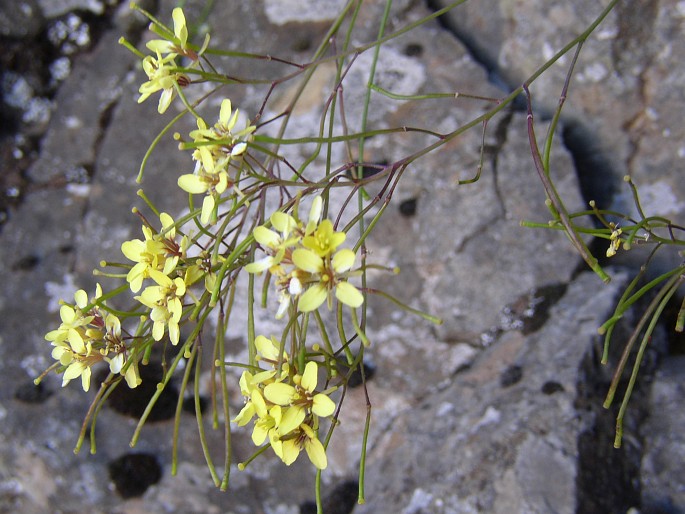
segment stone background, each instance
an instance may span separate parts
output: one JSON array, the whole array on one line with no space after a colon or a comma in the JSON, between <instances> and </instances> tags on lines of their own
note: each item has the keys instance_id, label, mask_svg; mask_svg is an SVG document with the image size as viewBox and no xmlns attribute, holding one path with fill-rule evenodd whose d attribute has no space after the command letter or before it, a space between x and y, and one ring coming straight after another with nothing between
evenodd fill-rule
<instances>
[{"instance_id":1,"label":"stone background","mask_svg":"<svg viewBox=\"0 0 685 514\"><path fill-rule=\"evenodd\" d=\"M369 385L373 416L366 475L367 505L355 506L357 470L366 405L362 388L351 390L329 453L330 466L323 475L327 513L616 512L685 513L685 440L682 436L683 342L663 329L655 339L628 417L623 449L612 449L614 412L601 409L611 371L598 365L600 339L596 332L644 255L617 255L608 286L587 270L560 233L519 228L520 219L543 221L549 219L529 153L525 113L518 107L493 120L488 128L482 180L471 186L455 185L476 173L481 140L480 130L471 131L409 167L370 245L372 257L401 266L399 277L374 276L375 285L446 321L434 328L384 302L371 301ZM241 472L234 468L228 494L213 488L197 440L194 416L189 412L181 418L181 463L176 478L170 469L172 422L161 408L157 420L146 426L135 449L127 447L135 425L136 398L118 397L99 415L96 455L72 451L89 396L76 385L61 389L59 377L51 376L37 389L31 382L51 361L44 335L57 321L58 302L80 287L92 289L97 262L139 231L138 219L128 213L136 200L135 176L147 146L170 117L156 114L156 100L136 104L142 74L133 55L116 43L121 35L143 44L146 25L121 2L97 0L22 0L0 3L1 126L0 131L0 280L0 512L205 513L312 513L313 473L303 457L289 471L275 459L260 459ZM630 194L621 177L629 173L639 186L646 212L681 219L685 216L683 59L685 2L673 0L630 0L622 1L587 42L580 57L553 152L556 182L570 209L582 209L591 198L606 207L631 209ZM403 95L450 90L501 98L593 20L603 7L597 2L475 0L383 47L377 75L379 85ZM216 1L207 23L215 45L305 61L344 2L337 0ZM481 114L484 105L464 99L402 104L374 95L371 123L378 128L402 125L431 126L444 133ZM189 167L188 157L166 139L147 172L143 188L161 209L175 212L184 200L174 183ZM564 59L531 87L539 121L545 119L557 103L569 61ZM406 135L368 142L365 161L392 162L425 145L429 139ZM293 120L294 136L318 126L317 103L331 92L325 66ZM395 0L388 30L395 30L446 4L440 1ZM362 53L344 84L350 124L360 119L360 96L370 60ZM368 0L361 11L354 44L375 38L384 1ZM284 70L272 62L222 61L226 73L275 77ZM228 87L224 93L247 114L258 110L265 89ZM239 461L252 452L247 433L237 430L233 440ZM149 1L140 3L167 21L175 1ZM210 444L221 460L221 434L209 431ZM198 19L204 3L186 5L188 20ZM243 337L238 326L229 334L239 355ZM675 251L658 261L658 268L678 262ZM632 320L626 319L615 340L625 340ZM159 371L150 366L144 383L154 384ZM277 91L274 106L288 97L288 85Z\"/></svg>"}]
</instances>

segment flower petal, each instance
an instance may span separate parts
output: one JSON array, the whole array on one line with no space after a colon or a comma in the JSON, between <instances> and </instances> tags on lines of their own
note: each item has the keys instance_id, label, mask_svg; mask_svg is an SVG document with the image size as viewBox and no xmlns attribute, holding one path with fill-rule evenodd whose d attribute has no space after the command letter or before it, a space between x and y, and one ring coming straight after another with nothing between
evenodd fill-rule
<instances>
[{"instance_id":1,"label":"flower petal","mask_svg":"<svg viewBox=\"0 0 685 514\"><path fill-rule=\"evenodd\" d=\"M322 258L312 251L302 248L295 249L292 254L292 260L296 267L304 271L311 273L319 273L324 267L324 263Z\"/></svg>"},{"instance_id":2,"label":"flower petal","mask_svg":"<svg viewBox=\"0 0 685 514\"><path fill-rule=\"evenodd\" d=\"M299 427L305 418L305 411L302 407L294 406L286 409L278 426L278 432L280 436L284 436Z\"/></svg>"},{"instance_id":3,"label":"flower petal","mask_svg":"<svg viewBox=\"0 0 685 514\"><path fill-rule=\"evenodd\" d=\"M205 193L208 189L208 184L202 180L198 175L192 174L184 174L179 177L177 181L178 186L183 190L189 193L194 194L198 194Z\"/></svg>"},{"instance_id":4,"label":"flower petal","mask_svg":"<svg viewBox=\"0 0 685 514\"><path fill-rule=\"evenodd\" d=\"M341 302L351 307L356 308L362 306L364 299L363 294L353 285L348 282L338 282L335 288L335 297Z\"/></svg>"},{"instance_id":5,"label":"flower petal","mask_svg":"<svg viewBox=\"0 0 685 514\"><path fill-rule=\"evenodd\" d=\"M270 220L274 228L280 233L286 236L292 232L296 225L294 218L290 215L281 211L276 211L270 216Z\"/></svg>"},{"instance_id":6,"label":"flower petal","mask_svg":"<svg viewBox=\"0 0 685 514\"><path fill-rule=\"evenodd\" d=\"M318 378L318 368L317 363L313 361L309 361L306 365L300 384L304 389L311 393L316 389Z\"/></svg>"},{"instance_id":7,"label":"flower petal","mask_svg":"<svg viewBox=\"0 0 685 514\"><path fill-rule=\"evenodd\" d=\"M275 248L279 244L280 240L280 236L274 231L267 228L263 226L258 226L253 230L253 234L256 241L263 246L271 248Z\"/></svg>"},{"instance_id":8,"label":"flower petal","mask_svg":"<svg viewBox=\"0 0 685 514\"><path fill-rule=\"evenodd\" d=\"M327 297L327 289L321 284L315 284L309 288L299 297L297 308L300 312L310 312L316 310L323 304Z\"/></svg>"},{"instance_id":9,"label":"flower petal","mask_svg":"<svg viewBox=\"0 0 685 514\"><path fill-rule=\"evenodd\" d=\"M279 382L274 382L276 383L267 384L264 389L264 395L266 399L275 404L283 406L289 405L296 393L295 388L291 385Z\"/></svg>"},{"instance_id":10,"label":"flower petal","mask_svg":"<svg viewBox=\"0 0 685 514\"><path fill-rule=\"evenodd\" d=\"M231 100L227 98L222 101L220 109L219 121L224 125L228 124L230 116L231 116L232 108Z\"/></svg>"},{"instance_id":11,"label":"flower petal","mask_svg":"<svg viewBox=\"0 0 685 514\"><path fill-rule=\"evenodd\" d=\"M271 256L267 256L263 258L248 264L244 268L246 272L251 273L260 273L268 269L274 265L274 258Z\"/></svg>"},{"instance_id":12,"label":"flower petal","mask_svg":"<svg viewBox=\"0 0 685 514\"><path fill-rule=\"evenodd\" d=\"M327 417L333 414L334 410L335 412L336 404L327 395L323 394L318 394L314 396L313 401L312 412L320 417Z\"/></svg>"},{"instance_id":13,"label":"flower petal","mask_svg":"<svg viewBox=\"0 0 685 514\"><path fill-rule=\"evenodd\" d=\"M284 463L289 466L296 460L299 455L300 448L297 443L293 438L289 440L283 441L282 450L281 448L282 455L279 455Z\"/></svg>"},{"instance_id":14,"label":"flower petal","mask_svg":"<svg viewBox=\"0 0 685 514\"><path fill-rule=\"evenodd\" d=\"M305 449L310 460L316 468L321 469L325 469L327 466L327 459L326 455L325 450L321 442L315 437L305 440Z\"/></svg>"},{"instance_id":15,"label":"flower petal","mask_svg":"<svg viewBox=\"0 0 685 514\"><path fill-rule=\"evenodd\" d=\"M278 349L271 340L262 335L258 335L255 339L255 346L259 354L265 359L269 360L274 361L278 359Z\"/></svg>"},{"instance_id":16,"label":"flower petal","mask_svg":"<svg viewBox=\"0 0 685 514\"><path fill-rule=\"evenodd\" d=\"M236 423L240 426L246 425L254 416L256 412L254 404L252 402L248 401L243 408L238 414L232 421Z\"/></svg>"},{"instance_id":17,"label":"flower petal","mask_svg":"<svg viewBox=\"0 0 685 514\"><path fill-rule=\"evenodd\" d=\"M174 24L174 33L176 37L180 40L181 47L185 47L187 42L188 34L185 17L183 11L179 6L172 11L172 16Z\"/></svg>"},{"instance_id":18,"label":"flower petal","mask_svg":"<svg viewBox=\"0 0 685 514\"><path fill-rule=\"evenodd\" d=\"M215 205L215 201L213 195L207 195L204 200L201 215L201 223L205 225L209 223L213 215Z\"/></svg>"},{"instance_id":19,"label":"flower petal","mask_svg":"<svg viewBox=\"0 0 685 514\"><path fill-rule=\"evenodd\" d=\"M355 256L356 258L354 251L347 249L342 249L335 253L332 259L331 263L333 268L337 273L341 273L349 270L354 266Z\"/></svg>"},{"instance_id":20,"label":"flower petal","mask_svg":"<svg viewBox=\"0 0 685 514\"><path fill-rule=\"evenodd\" d=\"M322 210L322 206L323 202L321 196L316 196L313 201L310 210L308 218L308 222L305 230L305 234L308 235L313 232L316 228L320 219Z\"/></svg>"}]
</instances>

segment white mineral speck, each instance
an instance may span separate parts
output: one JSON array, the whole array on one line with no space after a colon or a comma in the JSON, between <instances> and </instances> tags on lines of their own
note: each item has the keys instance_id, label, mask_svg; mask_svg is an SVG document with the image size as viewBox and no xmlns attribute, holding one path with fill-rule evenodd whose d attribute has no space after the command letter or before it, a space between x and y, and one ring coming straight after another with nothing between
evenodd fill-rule
<instances>
[{"instance_id":1,"label":"white mineral speck","mask_svg":"<svg viewBox=\"0 0 685 514\"><path fill-rule=\"evenodd\" d=\"M47 308L48 312L57 312L60 308L60 300L63 299L69 302L73 302L73 296L76 290L78 289L74 281L74 276L71 274L65 274L62 279L62 283L50 282L45 282L45 290L46 294L49 298Z\"/></svg>"},{"instance_id":2,"label":"white mineral speck","mask_svg":"<svg viewBox=\"0 0 685 514\"><path fill-rule=\"evenodd\" d=\"M413 514L423 512L428 508L434 496L420 488L416 488L413 493L409 503L402 513L407 514Z\"/></svg>"},{"instance_id":3,"label":"white mineral speck","mask_svg":"<svg viewBox=\"0 0 685 514\"><path fill-rule=\"evenodd\" d=\"M57 81L61 81L65 80L68 76L71 70L71 63L68 57L60 57L51 63L49 67L50 72L53 80Z\"/></svg>"},{"instance_id":4,"label":"white mineral speck","mask_svg":"<svg viewBox=\"0 0 685 514\"><path fill-rule=\"evenodd\" d=\"M82 126L82 122L81 121L78 117L74 116L66 116L64 119L64 126L70 129L76 129L81 127Z\"/></svg>"},{"instance_id":5,"label":"white mineral speck","mask_svg":"<svg viewBox=\"0 0 685 514\"><path fill-rule=\"evenodd\" d=\"M48 123L50 117L52 104L47 98L32 98L29 102L22 116L22 119L25 123L40 124Z\"/></svg>"}]
</instances>

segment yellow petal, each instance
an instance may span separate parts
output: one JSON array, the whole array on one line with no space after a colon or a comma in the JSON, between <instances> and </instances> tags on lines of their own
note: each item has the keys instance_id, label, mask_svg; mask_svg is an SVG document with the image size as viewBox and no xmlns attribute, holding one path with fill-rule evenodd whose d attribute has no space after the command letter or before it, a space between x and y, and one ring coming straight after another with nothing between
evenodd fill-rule
<instances>
[{"instance_id":1,"label":"yellow petal","mask_svg":"<svg viewBox=\"0 0 685 514\"><path fill-rule=\"evenodd\" d=\"M331 261L332 267L337 273L341 273L351 269L354 265L355 258L355 254L352 250L348 249L343 249L337 252L336 252Z\"/></svg>"},{"instance_id":2,"label":"yellow petal","mask_svg":"<svg viewBox=\"0 0 685 514\"><path fill-rule=\"evenodd\" d=\"M327 417L333 414L335 410L336 406L334 402L325 394L318 394L314 396L313 401L312 412L320 417Z\"/></svg>"},{"instance_id":3,"label":"yellow petal","mask_svg":"<svg viewBox=\"0 0 685 514\"><path fill-rule=\"evenodd\" d=\"M179 39L182 47L186 46L188 36L188 32L186 24L186 20L182 9L178 7L172 10L172 16L174 24L174 32L175 36Z\"/></svg>"},{"instance_id":4,"label":"yellow petal","mask_svg":"<svg viewBox=\"0 0 685 514\"><path fill-rule=\"evenodd\" d=\"M293 217L288 214L281 211L276 211L270 216L270 220L273 226L277 231L286 236L296 227L296 223Z\"/></svg>"},{"instance_id":5,"label":"yellow petal","mask_svg":"<svg viewBox=\"0 0 685 514\"><path fill-rule=\"evenodd\" d=\"M271 340L262 335L260 335L255 338L255 346L259 354L264 358L269 360L274 361L278 359L278 349Z\"/></svg>"},{"instance_id":6,"label":"yellow petal","mask_svg":"<svg viewBox=\"0 0 685 514\"><path fill-rule=\"evenodd\" d=\"M254 405L249 401L232 421L236 423L240 426L246 425L252 418L255 414L255 410Z\"/></svg>"},{"instance_id":7,"label":"yellow petal","mask_svg":"<svg viewBox=\"0 0 685 514\"><path fill-rule=\"evenodd\" d=\"M335 288L335 297L341 302L351 307L356 308L362 306L364 299L363 294L354 286L348 282L338 282Z\"/></svg>"},{"instance_id":8,"label":"yellow petal","mask_svg":"<svg viewBox=\"0 0 685 514\"><path fill-rule=\"evenodd\" d=\"M286 409L278 426L278 433L280 436L284 436L291 432L301 425L305 418L305 410L297 405Z\"/></svg>"},{"instance_id":9,"label":"yellow petal","mask_svg":"<svg viewBox=\"0 0 685 514\"><path fill-rule=\"evenodd\" d=\"M289 405L296 393L296 391L294 387L288 384L277 382L268 384L264 387L264 395L266 399L275 404L283 406Z\"/></svg>"},{"instance_id":10,"label":"yellow petal","mask_svg":"<svg viewBox=\"0 0 685 514\"><path fill-rule=\"evenodd\" d=\"M142 383L142 379L139 376L137 366L134 361L125 372L125 379L129 388L135 388Z\"/></svg>"},{"instance_id":11,"label":"yellow petal","mask_svg":"<svg viewBox=\"0 0 685 514\"><path fill-rule=\"evenodd\" d=\"M81 375L87 366L83 362L79 361L75 361L67 367L63 375L63 386L71 380Z\"/></svg>"},{"instance_id":12,"label":"yellow petal","mask_svg":"<svg viewBox=\"0 0 685 514\"><path fill-rule=\"evenodd\" d=\"M298 248L292 252L292 260L296 267L304 271L311 273L317 273L322 271L324 267L324 263L321 257L312 251L304 248Z\"/></svg>"},{"instance_id":13,"label":"yellow petal","mask_svg":"<svg viewBox=\"0 0 685 514\"><path fill-rule=\"evenodd\" d=\"M91 374L91 370L88 366L83 371L81 375L83 391L88 392L90 386Z\"/></svg>"},{"instance_id":14,"label":"yellow petal","mask_svg":"<svg viewBox=\"0 0 685 514\"><path fill-rule=\"evenodd\" d=\"M193 174L184 174L179 177L177 181L178 186L183 190L189 193L194 194L199 194L207 192L208 187L207 183L201 180L200 176Z\"/></svg>"},{"instance_id":15,"label":"yellow petal","mask_svg":"<svg viewBox=\"0 0 685 514\"><path fill-rule=\"evenodd\" d=\"M253 431L252 435L252 439L253 443L257 446L261 446L266 439L268 435L268 430L264 424L256 421Z\"/></svg>"},{"instance_id":16,"label":"yellow petal","mask_svg":"<svg viewBox=\"0 0 685 514\"><path fill-rule=\"evenodd\" d=\"M121 250L124 255L130 260L137 262L141 259L141 254L145 249L145 245L140 239L135 239L130 241L125 241L121 246Z\"/></svg>"},{"instance_id":17,"label":"yellow petal","mask_svg":"<svg viewBox=\"0 0 685 514\"><path fill-rule=\"evenodd\" d=\"M321 196L317 195L314 199L311 206L308 218L308 221L306 229L306 234L308 235L315 230L318 224L319 220L321 216L323 202Z\"/></svg>"},{"instance_id":18,"label":"yellow petal","mask_svg":"<svg viewBox=\"0 0 685 514\"><path fill-rule=\"evenodd\" d=\"M260 273L270 268L274 263L274 258L271 256L267 256L252 263L247 264L244 268L246 272L251 273Z\"/></svg>"},{"instance_id":19,"label":"yellow petal","mask_svg":"<svg viewBox=\"0 0 685 514\"><path fill-rule=\"evenodd\" d=\"M175 90L171 88L163 90L159 100L158 107L158 111L161 115L167 110L172 100L175 95Z\"/></svg>"},{"instance_id":20,"label":"yellow petal","mask_svg":"<svg viewBox=\"0 0 685 514\"><path fill-rule=\"evenodd\" d=\"M300 449L295 440L290 439L290 440L283 441L283 443L281 451L282 455L279 455L284 463L289 466L296 460L299 455Z\"/></svg>"},{"instance_id":21,"label":"yellow petal","mask_svg":"<svg viewBox=\"0 0 685 514\"><path fill-rule=\"evenodd\" d=\"M257 416L261 418L265 417L267 414L267 409L266 404L260 390L258 388L254 388L251 393L250 397L255 409Z\"/></svg>"},{"instance_id":22,"label":"yellow petal","mask_svg":"<svg viewBox=\"0 0 685 514\"><path fill-rule=\"evenodd\" d=\"M231 100L227 98L222 101L220 109L219 121L224 125L227 125L231 116L232 108Z\"/></svg>"},{"instance_id":23,"label":"yellow petal","mask_svg":"<svg viewBox=\"0 0 685 514\"><path fill-rule=\"evenodd\" d=\"M253 230L253 234L256 241L260 244L265 247L274 248L279 244L280 240L279 234L263 226L258 226Z\"/></svg>"},{"instance_id":24,"label":"yellow petal","mask_svg":"<svg viewBox=\"0 0 685 514\"><path fill-rule=\"evenodd\" d=\"M81 289L77 291L76 292L74 296L76 304L80 309L82 309L86 307L88 303L88 296L85 290Z\"/></svg>"},{"instance_id":25,"label":"yellow petal","mask_svg":"<svg viewBox=\"0 0 685 514\"><path fill-rule=\"evenodd\" d=\"M316 468L321 469L325 469L327 466L327 459L324 447L317 437L305 440L305 449L310 460Z\"/></svg>"},{"instance_id":26,"label":"yellow petal","mask_svg":"<svg viewBox=\"0 0 685 514\"><path fill-rule=\"evenodd\" d=\"M317 363L313 361L309 361L306 365L300 384L304 389L311 393L316 389L317 384L317 380L318 368Z\"/></svg>"},{"instance_id":27,"label":"yellow petal","mask_svg":"<svg viewBox=\"0 0 685 514\"><path fill-rule=\"evenodd\" d=\"M327 290L322 284L315 284L308 288L299 298L297 307L300 312L310 312L316 310L323 304L327 297Z\"/></svg>"},{"instance_id":28,"label":"yellow petal","mask_svg":"<svg viewBox=\"0 0 685 514\"><path fill-rule=\"evenodd\" d=\"M177 345L180 339L180 331L178 323L170 321L168 326L169 336L170 339L173 345Z\"/></svg>"},{"instance_id":29,"label":"yellow petal","mask_svg":"<svg viewBox=\"0 0 685 514\"><path fill-rule=\"evenodd\" d=\"M215 205L215 201L213 195L207 195L204 200L202 209L201 218L201 223L205 225L209 223L212 218Z\"/></svg>"},{"instance_id":30,"label":"yellow petal","mask_svg":"<svg viewBox=\"0 0 685 514\"><path fill-rule=\"evenodd\" d=\"M165 326L163 322L154 322L153 327L152 334L154 341L158 341L162 339L164 335L164 326Z\"/></svg>"}]
</instances>

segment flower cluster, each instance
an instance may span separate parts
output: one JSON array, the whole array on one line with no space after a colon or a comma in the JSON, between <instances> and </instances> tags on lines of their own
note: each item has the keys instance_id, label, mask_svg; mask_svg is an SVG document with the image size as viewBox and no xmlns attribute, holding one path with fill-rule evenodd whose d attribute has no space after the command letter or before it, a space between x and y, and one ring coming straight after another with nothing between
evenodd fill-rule
<instances>
[{"instance_id":1,"label":"flower cluster","mask_svg":"<svg viewBox=\"0 0 685 514\"><path fill-rule=\"evenodd\" d=\"M361 306L364 300L362 293L348 281L356 258L354 251L347 249L337 249L346 239L346 233L335 231L331 221L327 219L320 222L322 203L321 197L317 196L313 202L306 225L296 217L280 211L273 213L269 220L271 228L266 225L256 227L253 232L254 238L267 255L245 267L246 271L256 273L268 270L276 278L275 282L279 292L279 308L275 317L281 318L293 301L297 300L296 307L299 312L308 312L315 311L325 302L332 309L333 295L339 301L353 308Z\"/></svg>"},{"instance_id":2,"label":"flower cluster","mask_svg":"<svg viewBox=\"0 0 685 514\"><path fill-rule=\"evenodd\" d=\"M209 41L207 37L200 53L196 52L188 46L188 31L184 14L181 8L175 8L172 13L174 29L173 34L163 31L162 36L166 39L157 39L147 42L146 47L156 54L143 57L142 63L143 68L149 80L142 84L139 89L140 96L137 103L141 103L154 93L161 91L158 107L158 113L164 113L177 93L177 88L186 86L191 82L189 76L179 71L176 60L179 56L189 58L194 65L199 62L199 57L207 47ZM160 28L153 25L151 28Z\"/></svg>"},{"instance_id":3,"label":"flower cluster","mask_svg":"<svg viewBox=\"0 0 685 514\"><path fill-rule=\"evenodd\" d=\"M318 438L319 419L331 416L335 410L335 404L328 396L332 391L317 392L318 374L318 364L314 361L308 361L301 373L294 372L288 364L288 354L281 350L277 339L257 336L255 343L260 360L268 364L270 369L256 372L244 371L240 380L240 389L246 400L245 406L233 420L240 426L245 426L255 417L252 439L255 445L260 446L268 439L269 444L278 457L287 465L293 464L303 448L312 462L318 469L326 469L327 459L324 447Z\"/></svg>"},{"instance_id":4,"label":"flower cluster","mask_svg":"<svg viewBox=\"0 0 685 514\"><path fill-rule=\"evenodd\" d=\"M617 252L621 244L621 239L622 229L613 223L611 223L610 227L612 230L610 237L610 243L607 249L606 254L607 257L613 257Z\"/></svg>"},{"instance_id":5,"label":"flower cluster","mask_svg":"<svg viewBox=\"0 0 685 514\"><path fill-rule=\"evenodd\" d=\"M218 199L227 189L232 188L236 193L241 194L237 186L238 180L229 173L231 165L240 160L247 147L247 142L256 128L248 123L245 128L234 133L232 132L237 122L239 114L237 108L233 113L230 99L224 99L221 104L219 120L213 127L209 127L201 117L197 119L197 129L189 133L193 141L192 146L194 150L192 155L196 165L193 173L180 176L178 180L179 187L190 194L205 194L200 219L202 224L215 223L217 216Z\"/></svg>"},{"instance_id":6,"label":"flower cluster","mask_svg":"<svg viewBox=\"0 0 685 514\"><path fill-rule=\"evenodd\" d=\"M60 309L61 324L58 329L48 332L45 337L54 347L52 355L63 369L63 386L80 375L84 392L90 389L91 367L102 361L109 363L110 371L115 374L120 373L125 368L124 377L129 387L134 388L141 383L136 360L131 359L121 331L121 324L118 317L110 313L103 314L98 306L94 305L88 310L89 300L85 290L79 290L74 294L75 305L63 303ZM100 297L102 292L98 284L95 297L90 303L94 304Z\"/></svg>"},{"instance_id":7,"label":"flower cluster","mask_svg":"<svg viewBox=\"0 0 685 514\"><path fill-rule=\"evenodd\" d=\"M128 263L104 263L117 269L114 273L97 273L127 282L104 297L98 285L96 299L89 301L85 291L77 291L74 304L64 304L61 309L62 325L45 335L54 347L52 354L57 361L51 368L63 373L63 385L80 376L84 390L89 390L93 365L108 362L111 373L122 375L132 389L140 383L138 363L145 364L155 343L165 339L179 346L183 324L195 323L176 358L190 360L203 357L192 350L210 329L205 321L215 308L229 315L241 271L253 274L267 273L278 294L277 319L288 316L288 327L301 325L301 329L290 331L290 357L279 340L258 335L254 342L256 350L238 382L246 404L231 421L241 426L252 425L251 440L259 447L270 447L287 466L293 463L304 449L315 468L325 469L329 462L319 434L321 420L333 416L337 404L328 396L337 388L328 386L335 373L330 368L324 391L318 389L320 365L315 359L332 355L315 345L308 351L307 314L318 310L325 302L330 310L335 302L349 306L357 334L365 341L356 320L357 310L364 302L364 294L350 281L364 271L355 268L356 252L343 246L348 236L324 216L324 198L314 195L308 216L299 218L301 195L292 200L288 185L271 180L279 174L269 166L276 153L265 146L248 118L246 123L228 98L222 99L216 121L211 125L195 110L202 100L191 106L182 89L192 84L191 76L200 76L199 82L224 82L229 79L217 71L205 54L209 38L200 49L190 45L185 16L180 8L173 9L173 30L136 6L151 22L150 28L160 37L145 44L152 55L145 55L123 39L122 43L140 57L147 79L140 87L139 103L160 92L158 111L163 114L177 94L197 123L187 136L173 134L180 150L190 150L194 167L179 174L176 184L188 194L188 214L177 219L159 210L140 191L140 195L159 219L148 219L135 209L142 222L142 236L123 242L120 249ZM125 292L134 298L133 307L123 313L105 305L104 300ZM281 207L255 229L251 220L264 218L262 209L274 199L268 188L277 186ZM135 319L138 325L126 333L117 314L123 319ZM120 380L105 383L99 395L106 395ZM330 347L331 339L320 326L322 340ZM195 195L202 196L202 208L196 208ZM258 251L256 260L247 256Z\"/></svg>"},{"instance_id":8,"label":"flower cluster","mask_svg":"<svg viewBox=\"0 0 685 514\"><path fill-rule=\"evenodd\" d=\"M145 279L151 279L155 284L146 287L135 299L150 309L150 319L153 323L152 336L155 341L161 340L167 329L172 344L177 345L180 339L180 329L179 324L183 308L183 301L187 287L200 278L202 274L198 264L179 266L180 259L185 258L189 242L187 234L182 237L180 243L176 241L175 220L165 212L159 215L163 230L157 232L146 222L142 228L145 240L136 239L124 242L121 247L122 252L127 258L135 263L126 276L132 292L139 292Z\"/></svg>"}]
</instances>

